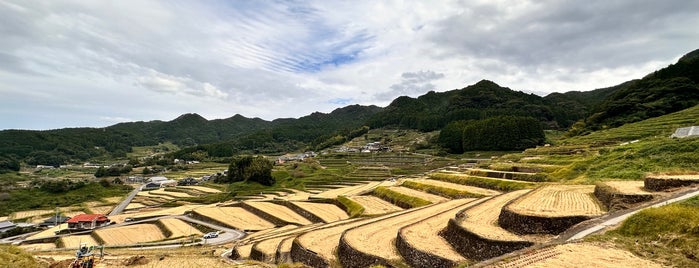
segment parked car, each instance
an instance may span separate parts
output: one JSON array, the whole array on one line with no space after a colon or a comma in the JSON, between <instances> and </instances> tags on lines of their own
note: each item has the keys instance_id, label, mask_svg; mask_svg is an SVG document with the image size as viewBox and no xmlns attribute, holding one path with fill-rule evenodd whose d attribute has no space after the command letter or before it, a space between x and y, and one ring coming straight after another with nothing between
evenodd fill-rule
<instances>
[{"instance_id":1,"label":"parked car","mask_svg":"<svg viewBox=\"0 0 699 268\"><path fill-rule=\"evenodd\" d=\"M219 233L218 231L214 232L210 232L204 235L203 238L205 239L209 239L218 237Z\"/></svg>"}]
</instances>

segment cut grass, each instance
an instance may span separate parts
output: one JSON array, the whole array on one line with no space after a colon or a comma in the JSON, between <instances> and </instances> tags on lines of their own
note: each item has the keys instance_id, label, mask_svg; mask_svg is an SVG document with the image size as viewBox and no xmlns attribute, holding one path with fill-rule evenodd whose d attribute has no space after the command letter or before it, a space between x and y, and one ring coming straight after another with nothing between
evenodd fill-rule
<instances>
[{"instance_id":1,"label":"cut grass","mask_svg":"<svg viewBox=\"0 0 699 268\"><path fill-rule=\"evenodd\" d=\"M372 193L374 195L392 203L393 204L403 208L413 208L428 205L432 203L428 201L417 197L404 194L391 190L386 187L380 186L375 189Z\"/></svg>"}]
</instances>

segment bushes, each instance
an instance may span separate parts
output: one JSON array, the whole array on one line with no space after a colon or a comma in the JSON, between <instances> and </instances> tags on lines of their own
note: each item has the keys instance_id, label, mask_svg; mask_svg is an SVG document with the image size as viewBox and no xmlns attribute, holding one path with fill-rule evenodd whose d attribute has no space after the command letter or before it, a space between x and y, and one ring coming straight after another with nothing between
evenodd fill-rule
<instances>
[{"instance_id":1,"label":"bushes","mask_svg":"<svg viewBox=\"0 0 699 268\"><path fill-rule=\"evenodd\" d=\"M411 208L423 206L431 204L429 201L416 197L396 192L382 186L380 186L373 190L372 194L383 199L388 201L400 207L407 208Z\"/></svg>"}]
</instances>

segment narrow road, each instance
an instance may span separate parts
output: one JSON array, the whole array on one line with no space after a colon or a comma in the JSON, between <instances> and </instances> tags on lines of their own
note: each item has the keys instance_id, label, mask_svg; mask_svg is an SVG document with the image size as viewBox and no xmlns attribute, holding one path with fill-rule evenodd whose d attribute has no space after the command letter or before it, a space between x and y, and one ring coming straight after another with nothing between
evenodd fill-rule
<instances>
[{"instance_id":1,"label":"narrow road","mask_svg":"<svg viewBox=\"0 0 699 268\"><path fill-rule=\"evenodd\" d=\"M652 208L664 206L670 204L688 199L699 195L699 189L695 189L687 192L681 193L667 200L661 201L648 206L635 209L630 211L624 212L619 215L610 215L610 217L601 222L578 231L572 234L568 234L566 235L571 236L564 241L568 242L575 240L581 239L589 235L600 231L610 226L616 225L622 222L633 215L648 208Z\"/></svg>"},{"instance_id":2,"label":"narrow road","mask_svg":"<svg viewBox=\"0 0 699 268\"><path fill-rule=\"evenodd\" d=\"M142 184L134 189L125 199L108 214L108 216L112 216L117 215L122 213L122 212L141 190L144 185L146 184Z\"/></svg>"}]
</instances>

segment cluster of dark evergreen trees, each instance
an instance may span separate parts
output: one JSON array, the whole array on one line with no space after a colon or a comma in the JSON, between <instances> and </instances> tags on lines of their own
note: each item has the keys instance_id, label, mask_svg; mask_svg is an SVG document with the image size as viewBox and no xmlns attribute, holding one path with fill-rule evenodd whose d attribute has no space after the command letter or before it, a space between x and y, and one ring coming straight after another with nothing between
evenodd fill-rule
<instances>
[{"instance_id":1,"label":"cluster of dark evergreen trees","mask_svg":"<svg viewBox=\"0 0 699 268\"><path fill-rule=\"evenodd\" d=\"M441 146L449 150L450 152L459 154L465 151L474 151L478 150L489 151L521 150L543 144L545 140L545 136L541 122L531 117L503 116L499 116L482 120L462 121L456 121L449 124L441 131L438 140Z\"/></svg>"}]
</instances>

